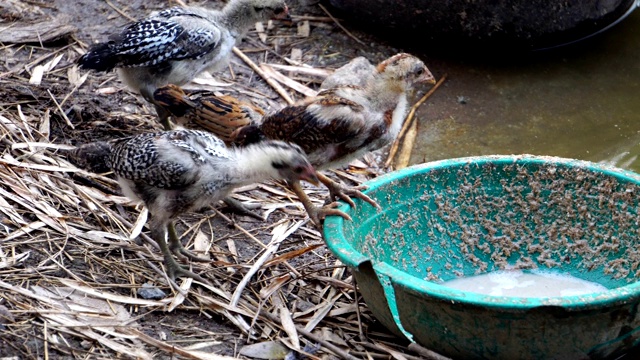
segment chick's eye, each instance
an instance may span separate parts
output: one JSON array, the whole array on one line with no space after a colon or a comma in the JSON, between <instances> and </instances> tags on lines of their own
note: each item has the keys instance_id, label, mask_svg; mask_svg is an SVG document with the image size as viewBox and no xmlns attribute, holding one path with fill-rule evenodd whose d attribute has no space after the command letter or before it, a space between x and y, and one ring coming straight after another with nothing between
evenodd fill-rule
<instances>
[{"instance_id":1,"label":"chick's eye","mask_svg":"<svg viewBox=\"0 0 640 360\"><path fill-rule=\"evenodd\" d=\"M420 75L424 74L424 69L421 68L416 71L416 75L420 76Z\"/></svg>"},{"instance_id":2,"label":"chick's eye","mask_svg":"<svg viewBox=\"0 0 640 360\"><path fill-rule=\"evenodd\" d=\"M282 13L286 10L283 8L277 7L279 8L275 8L274 11L274 15L275 13L277 15Z\"/></svg>"},{"instance_id":3,"label":"chick's eye","mask_svg":"<svg viewBox=\"0 0 640 360\"><path fill-rule=\"evenodd\" d=\"M299 166L293 169L294 173L299 174L303 172L304 170L304 168Z\"/></svg>"}]
</instances>

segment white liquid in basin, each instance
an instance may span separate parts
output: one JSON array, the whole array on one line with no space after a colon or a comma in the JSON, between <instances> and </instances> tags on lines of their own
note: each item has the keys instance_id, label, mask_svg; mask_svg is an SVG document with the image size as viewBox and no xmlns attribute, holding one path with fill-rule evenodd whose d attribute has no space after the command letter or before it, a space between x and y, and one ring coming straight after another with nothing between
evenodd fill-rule
<instances>
[{"instance_id":1,"label":"white liquid in basin","mask_svg":"<svg viewBox=\"0 0 640 360\"><path fill-rule=\"evenodd\" d=\"M525 272L518 270L504 270L473 276L460 278L441 283L445 286L464 291L496 296L521 297L552 297L581 295L605 291L608 289L600 284L584 280L565 274L541 271Z\"/></svg>"}]
</instances>

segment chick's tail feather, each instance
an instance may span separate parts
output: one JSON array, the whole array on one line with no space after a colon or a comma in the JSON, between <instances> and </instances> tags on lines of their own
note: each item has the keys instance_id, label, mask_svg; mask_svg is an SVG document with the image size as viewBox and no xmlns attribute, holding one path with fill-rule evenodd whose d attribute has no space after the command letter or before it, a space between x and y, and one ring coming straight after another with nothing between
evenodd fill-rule
<instances>
[{"instance_id":1,"label":"chick's tail feather","mask_svg":"<svg viewBox=\"0 0 640 360\"><path fill-rule=\"evenodd\" d=\"M67 152L67 159L76 166L83 169L96 173L105 173L111 171L110 156L112 149L112 145L107 142L100 141L81 145L74 149Z\"/></svg>"},{"instance_id":2,"label":"chick's tail feather","mask_svg":"<svg viewBox=\"0 0 640 360\"><path fill-rule=\"evenodd\" d=\"M191 109L195 107L194 103L189 99L184 91L178 86L170 84L157 89L153 94L155 102L174 115L179 117L183 116Z\"/></svg>"}]
</instances>

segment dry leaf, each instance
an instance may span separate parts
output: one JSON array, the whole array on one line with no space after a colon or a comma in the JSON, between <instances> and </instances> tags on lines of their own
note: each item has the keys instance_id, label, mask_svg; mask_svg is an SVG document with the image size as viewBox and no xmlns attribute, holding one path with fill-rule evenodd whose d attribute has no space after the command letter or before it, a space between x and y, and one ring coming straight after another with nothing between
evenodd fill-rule
<instances>
[{"instance_id":1,"label":"dry leaf","mask_svg":"<svg viewBox=\"0 0 640 360\"><path fill-rule=\"evenodd\" d=\"M278 311L280 317L280 321L284 331L288 336L290 342L294 350L300 350L300 344L297 330L294 323L289 310L285 305L280 297L280 294L275 294L272 299Z\"/></svg>"},{"instance_id":2,"label":"dry leaf","mask_svg":"<svg viewBox=\"0 0 640 360\"><path fill-rule=\"evenodd\" d=\"M259 295L261 299L266 299L270 297L273 293L281 288L285 283L291 279L291 275L287 273L287 274L280 276L275 279L267 286L263 287L260 291Z\"/></svg>"},{"instance_id":3,"label":"dry leaf","mask_svg":"<svg viewBox=\"0 0 640 360\"><path fill-rule=\"evenodd\" d=\"M202 231L198 230L194 239L194 252L198 255L205 258L209 258L209 251L212 246L212 239L204 234Z\"/></svg>"},{"instance_id":4,"label":"dry leaf","mask_svg":"<svg viewBox=\"0 0 640 360\"><path fill-rule=\"evenodd\" d=\"M29 258L30 251L26 251L26 252L18 254L14 256L6 256L3 254L0 258L0 269L2 269L14 266L16 264L25 260ZM3 240L9 240L8 238L4 238ZM43 225L45 224L39 223Z\"/></svg>"},{"instance_id":5,"label":"dry leaf","mask_svg":"<svg viewBox=\"0 0 640 360\"><path fill-rule=\"evenodd\" d=\"M281 343L273 341L268 341L244 346L240 349L239 354L245 356L252 358L261 359L282 359L286 356L289 351L290 350L281 344Z\"/></svg>"},{"instance_id":6,"label":"dry leaf","mask_svg":"<svg viewBox=\"0 0 640 360\"><path fill-rule=\"evenodd\" d=\"M15 318L11 312L4 305L0 305L0 324L7 324L15 322Z\"/></svg>"},{"instance_id":7,"label":"dry leaf","mask_svg":"<svg viewBox=\"0 0 640 360\"><path fill-rule=\"evenodd\" d=\"M301 249L297 249L286 253L275 258L266 263L265 266L266 267L272 266L291 259L297 257L324 245L325 244L314 244L316 245L311 245Z\"/></svg>"},{"instance_id":8,"label":"dry leaf","mask_svg":"<svg viewBox=\"0 0 640 360\"><path fill-rule=\"evenodd\" d=\"M45 72L49 72L53 70L57 65L60 61L64 54L58 54L58 55L44 65L44 70Z\"/></svg>"},{"instance_id":9,"label":"dry leaf","mask_svg":"<svg viewBox=\"0 0 640 360\"><path fill-rule=\"evenodd\" d=\"M47 108L44 113L42 117L42 120L38 128L38 131L42 136L44 140L49 140L50 130L50 109Z\"/></svg>"},{"instance_id":10,"label":"dry leaf","mask_svg":"<svg viewBox=\"0 0 640 360\"><path fill-rule=\"evenodd\" d=\"M45 66L43 65L39 65L33 68L31 76L29 80L29 84L36 85L40 85L45 71Z\"/></svg>"},{"instance_id":11,"label":"dry leaf","mask_svg":"<svg viewBox=\"0 0 640 360\"><path fill-rule=\"evenodd\" d=\"M129 239L132 240L136 239L140 234L143 228L147 221L149 213L147 207L143 206L134 225L130 232Z\"/></svg>"},{"instance_id":12,"label":"dry leaf","mask_svg":"<svg viewBox=\"0 0 640 360\"><path fill-rule=\"evenodd\" d=\"M88 72L81 76L80 75L78 68L79 67L75 65L70 67L69 67L67 71L67 77L69 82L74 88L78 88L79 87L85 82L89 75L89 73Z\"/></svg>"},{"instance_id":13,"label":"dry leaf","mask_svg":"<svg viewBox=\"0 0 640 360\"><path fill-rule=\"evenodd\" d=\"M64 285L72 288L78 291L99 299L104 299L112 302L126 304L148 306L163 306L168 303L167 299L160 301L147 300L135 298L97 290L87 286L82 285L72 280L64 278L60 278L59 281Z\"/></svg>"},{"instance_id":14,"label":"dry leaf","mask_svg":"<svg viewBox=\"0 0 640 360\"><path fill-rule=\"evenodd\" d=\"M168 312L172 312L176 307L180 305L186 300L186 296L182 294L187 294L193 282L193 279L188 277L183 279L180 285L180 289L183 291L177 293L176 295L172 300L167 309Z\"/></svg>"},{"instance_id":15,"label":"dry leaf","mask_svg":"<svg viewBox=\"0 0 640 360\"><path fill-rule=\"evenodd\" d=\"M255 25L256 31L261 42L266 43L267 38L267 34L265 32L265 28L263 23L261 22L256 22Z\"/></svg>"},{"instance_id":16,"label":"dry leaf","mask_svg":"<svg viewBox=\"0 0 640 360\"><path fill-rule=\"evenodd\" d=\"M105 88L100 88L95 90L95 93L99 95L109 95L114 94L120 91L118 88L114 87L103 87Z\"/></svg>"},{"instance_id":17,"label":"dry leaf","mask_svg":"<svg viewBox=\"0 0 640 360\"><path fill-rule=\"evenodd\" d=\"M308 20L303 20L305 21L298 22L297 31L297 35L303 37L309 37L310 33L310 24Z\"/></svg>"},{"instance_id":18,"label":"dry leaf","mask_svg":"<svg viewBox=\"0 0 640 360\"><path fill-rule=\"evenodd\" d=\"M342 337L335 333L335 330L327 327L322 327L319 332L320 332L320 337L325 340L341 346L347 347L348 345L347 343Z\"/></svg>"}]
</instances>

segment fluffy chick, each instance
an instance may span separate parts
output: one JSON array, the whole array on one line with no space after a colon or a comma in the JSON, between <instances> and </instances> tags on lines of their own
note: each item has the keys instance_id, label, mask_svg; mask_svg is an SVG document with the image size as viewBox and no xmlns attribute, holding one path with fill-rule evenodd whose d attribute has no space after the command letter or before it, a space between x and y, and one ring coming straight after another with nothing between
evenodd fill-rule
<instances>
[{"instance_id":1,"label":"fluffy chick","mask_svg":"<svg viewBox=\"0 0 640 360\"><path fill-rule=\"evenodd\" d=\"M334 72L327 76L320 86L320 90L324 90L344 85L348 85L365 86L371 78L375 72L375 65L371 64L369 60L363 56L359 56L350 60L348 63L335 70Z\"/></svg>"},{"instance_id":2,"label":"fluffy chick","mask_svg":"<svg viewBox=\"0 0 640 360\"><path fill-rule=\"evenodd\" d=\"M178 85L170 84L157 89L154 93L154 100L156 104L169 113L179 126L189 129L204 130L212 133L229 144L230 140L235 137L235 132L241 127L257 123L264 114L263 110L251 104L227 95L218 96L208 91L197 91L187 94ZM228 196L223 200L231 210L237 213L255 218L259 220L263 220L261 216L252 211L260 206L251 207Z\"/></svg>"},{"instance_id":3,"label":"fluffy chick","mask_svg":"<svg viewBox=\"0 0 640 360\"><path fill-rule=\"evenodd\" d=\"M152 13L149 17L131 24L118 34L111 37L109 41L95 45L85 54L79 58L78 62L81 68L102 71L117 69L120 79L134 91L139 93L148 101L154 104L153 93L159 87L169 84L183 85L205 70L212 71L221 70L228 62L232 49L256 22L276 18L288 18L288 9L284 0L232 0L221 10L214 10L198 7L174 7L161 11ZM156 106L159 118L165 129L170 129L169 114L160 107Z\"/></svg>"},{"instance_id":4,"label":"fluffy chick","mask_svg":"<svg viewBox=\"0 0 640 360\"><path fill-rule=\"evenodd\" d=\"M429 70L421 60L411 54L399 53L377 64L369 81L364 86L340 85L320 92L317 96L308 98L264 117L261 124L248 126L241 129L235 141L239 144L247 144L266 139L274 139L285 140L300 145L306 152L311 162L318 170L335 169L345 165L367 152L379 149L391 143L397 136L409 109L408 95L415 86L421 83L435 84L434 78ZM326 215L339 215L349 220L349 215L334 209L336 202L319 209L314 206L301 188L300 184L294 182L291 187L300 199L312 220L318 225ZM356 197L376 206L376 202L355 188L347 188L318 172L318 177L330 190L330 200L341 199L354 206L350 196Z\"/></svg>"},{"instance_id":5,"label":"fluffy chick","mask_svg":"<svg viewBox=\"0 0 640 360\"><path fill-rule=\"evenodd\" d=\"M162 132L142 134L106 142L96 142L83 145L70 152L69 157L72 162L81 165L102 164L114 172L124 194L131 199L143 201L151 215L149 226L151 236L158 244L163 254L167 273L172 280L177 276L184 276L207 282L202 277L181 267L172 254L182 260L209 261L196 256L183 247L174 227L174 220L183 213L200 209L226 197L237 187L273 178L296 182L302 180L318 183L315 170L299 146L279 141L268 141L241 148L228 149L221 140L206 132L190 130L175 130ZM169 245L164 241L167 232L169 237Z\"/></svg>"},{"instance_id":6,"label":"fluffy chick","mask_svg":"<svg viewBox=\"0 0 640 360\"><path fill-rule=\"evenodd\" d=\"M236 137L235 132L242 127L253 124L258 124L265 113L262 109L248 102L245 102L228 95L218 95L208 91L198 91L187 93L176 85L170 84L156 90L154 94L155 102L169 112L178 125L191 129L201 129L212 133L227 143Z\"/></svg>"}]
</instances>

